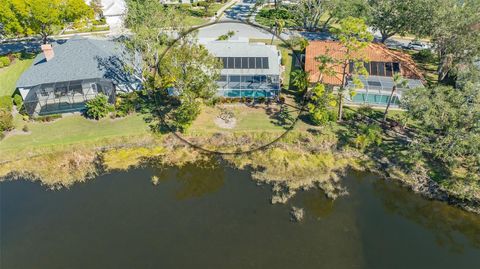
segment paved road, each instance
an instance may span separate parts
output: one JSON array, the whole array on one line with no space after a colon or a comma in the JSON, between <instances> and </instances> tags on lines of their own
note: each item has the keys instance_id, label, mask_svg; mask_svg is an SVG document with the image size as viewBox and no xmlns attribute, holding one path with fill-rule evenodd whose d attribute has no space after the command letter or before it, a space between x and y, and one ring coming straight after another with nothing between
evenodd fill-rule
<instances>
[{"instance_id":1,"label":"paved road","mask_svg":"<svg viewBox=\"0 0 480 269\"><path fill-rule=\"evenodd\" d=\"M226 11L225 11L224 15L221 20L226 20L230 19L237 20L245 21L247 20L250 13L253 9L256 2L256 0L241 0L241 1Z\"/></svg>"},{"instance_id":2,"label":"paved road","mask_svg":"<svg viewBox=\"0 0 480 269\"><path fill-rule=\"evenodd\" d=\"M198 36L201 39L217 39L221 35L225 34L230 31L234 31L236 33L230 40L247 40L252 38L257 39L271 39L273 35L269 32L246 24L238 23L243 21L247 21L249 15L254 7L256 0L242 0L224 12L224 16L220 19L220 23L200 29ZM282 37L287 39L291 36L288 34L282 34Z\"/></svg>"},{"instance_id":3,"label":"paved road","mask_svg":"<svg viewBox=\"0 0 480 269\"><path fill-rule=\"evenodd\" d=\"M1 43L0 46L0 55L2 55L15 52L19 52L24 50L33 51L40 51L41 41L20 41L22 42L6 43Z\"/></svg>"}]
</instances>

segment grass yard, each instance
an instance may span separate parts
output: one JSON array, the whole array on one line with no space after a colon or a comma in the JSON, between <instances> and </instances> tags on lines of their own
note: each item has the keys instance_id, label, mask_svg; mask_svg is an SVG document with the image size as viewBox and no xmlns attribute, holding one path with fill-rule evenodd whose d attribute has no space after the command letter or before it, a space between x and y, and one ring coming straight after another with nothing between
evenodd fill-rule
<instances>
[{"instance_id":1,"label":"grass yard","mask_svg":"<svg viewBox=\"0 0 480 269\"><path fill-rule=\"evenodd\" d=\"M150 135L149 127L145 122L141 115L134 114L124 118L112 120L110 119L105 119L98 121L89 120L79 115L67 116L51 123L31 122L27 123L28 128L30 133L22 133L22 129L23 125L16 127L18 134L12 134L0 141L0 159L9 154L18 154L25 151L33 152L35 151L61 148L70 145L89 145L97 143L103 140L116 139L123 137ZM17 121L17 125L26 123L21 123Z\"/></svg>"},{"instance_id":2,"label":"grass yard","mask_svg":"<svg viewBox=\"0 0 480 269\"><path fill-rule=\"evenodd\" d=\"M232 104L225 104L214 107L203 107L201 113L188 130L189 134L196 134L222 132L284 132L293 122L298 116L299 111L296 107L287 106L287 110L290 118L282 121L282 116L279 112L280 106L276 104L273 104L268 107L264 104L258 104L253 107L238 103L234 103ZM215 122L215 120L221 113L219 106L233 113L236 123L235 127L231 129L221 128ZM301 120L299 120L294 129L303 131L317 127L309 125Z\"/></svg>"},{"instance_id":3,"label":"grass yard","mask_svg":"<svg viewBox=\"0 0 480 269\"><path fill-rule=\"evenodd\" d=\"M209 14L206 14L204 8L199 6L195 6L187 5L183 4L178 7L186 12L185 21L187 25L191 26L195 26L204 24L208 22L209 22L210 17L214 15L222 6L226 4L227 3L213 3L210 7L208 13Z\"/></svg>"},{"instance_id":4,"label":"grass yard","mask_svg":"<svg viewBox=\"0 0 480 269\"><path fill-rule=\"evenodd\" d=\"M405 50L403 51L409 54L410 54L416 63L418 67L423 74L425 78L425 79L430 86L433 86L437 84L438 75L437 74L437 70L439 62L438 57L434 54L427 54L426 56L420 51L409 50Z\"/></svg>"},{"instance_id":5,"label":"grass yard","mask_svg":"<svg viewBox=\"0 0 480 269\"><path fill-rule=\"evenodd\" d=\"M16 83L19 78L24 71L30 67L34 59L33 56L25 59L17 59L14 63L7 67L0 69L0 96L8 95L8 96L12 95L15 90Z\"/></svg>"},{"instance_id":6,"label":"grass yard","mask_svg":"<svg viewBox=\"0 0 480 269\"><path fill-rule=\"evenodd\" d=\"M281 7L278 11L273 8L275 7L271 6L267 6L265 7L264 7L259 11L255 17L255 21L259 24L266 27L274 27L275 25L276 18L282 18L285 23L285 28L294 27L296 26L296 22L295 22L293 14L286 8L288 7Z\"/></svg>"}]
</instances>

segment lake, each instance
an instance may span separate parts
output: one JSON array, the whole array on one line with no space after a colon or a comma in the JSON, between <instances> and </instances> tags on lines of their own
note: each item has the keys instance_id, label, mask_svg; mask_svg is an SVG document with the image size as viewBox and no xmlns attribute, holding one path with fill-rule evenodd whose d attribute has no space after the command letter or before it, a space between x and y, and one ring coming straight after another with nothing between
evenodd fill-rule
<instances>
[{"instance_id":1,"label":"lake","mask_svg":"<svg viewBox=\"0 0 480 269\"><path fill-rule=\"evenodd\" d=\"M241 171L220 165L204 168L190 165L182 168L157 169L153 168L142 168L107 174L69 188L53 191L37 183L23 180L0 182L0 269L37 268L103 268L326 268L480 268L480 217L440 202L427 200L391 182L383 181L373 174L350 171L342 181L350 193L333 201L327 199L321 190L315 189L300 192L286 204L271 205L271 186L259 185L252 180L248 171ZM292 206L304 208L306 217L299 223L291 221L290 211ZM157 177L158 185L152 185L151 176Z\"/></svg>"}]
</instances>

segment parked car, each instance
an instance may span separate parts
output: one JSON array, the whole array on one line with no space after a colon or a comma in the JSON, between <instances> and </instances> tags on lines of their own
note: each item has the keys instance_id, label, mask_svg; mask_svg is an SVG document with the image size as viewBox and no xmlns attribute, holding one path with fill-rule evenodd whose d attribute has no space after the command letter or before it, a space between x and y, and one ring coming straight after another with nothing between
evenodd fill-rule
<instances>
[{"instance_id":1,"label":"parked car","mask_svg":"<svg viewBox=\"0 0 480 269\"><path fill-rule=\"evenodd\" d=\"M406 47L407 49L414 50L418 50L418 51L426 49L430 49L431 47L431 46L423 42L417 41L411 41Z\"/></svg>"}]
</instances>

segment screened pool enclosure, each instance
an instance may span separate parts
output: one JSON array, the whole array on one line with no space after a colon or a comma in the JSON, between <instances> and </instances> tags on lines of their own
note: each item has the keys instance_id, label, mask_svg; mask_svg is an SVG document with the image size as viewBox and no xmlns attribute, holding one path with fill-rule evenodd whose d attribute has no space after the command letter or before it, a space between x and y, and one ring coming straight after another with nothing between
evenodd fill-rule
<instances>
[{"instance_id":1,"label":"screened pool enclosure","mask_svg":"<svg viewBox=\"0 0 480 269\"><path fill-rule=\"evenodd\" d=\"M204 44L209 52L216 56L223 65L220 73L220 77L217 81L218 89L217 95L228 98L241 98L245 97L252 98L274 98L278 96L280 89L280 77L281 73L280 66L280 54L276 47L262 43L252 43L241 41L215 41Z\"/></svg>"},{"instance_id":2,"label":"screened pool enclosure","mask_svg":"<svg viewBox=\"0 0 480 269\"><path fill-rule=\"evenodd\" d=\"M51 114L64 113L83 110L87 101L94 98L100 93L102 93L108 97L110 103L114 103L115 95L114 87L111 81L106 79L86 79L84 80L41 84L31 88L25 98L24 103L26 111L29 115L38 116Z\"/></svg>"},{"instance_id":3,"label":"screened pool enclosure","mask_svg":"<svg viewBox=\"0 0 480 269\"><path fill-rule=\"evenodd\" d=\"M218 87L219 85L218 94L221 96L232 98L239 98L246 97L255 98L262 97L273 98L279 94L280 86L279 75L221 75L219 80L217 82Z\"/></svg>"},{"instance_id":4,"label":"screened pool enclosure","mask_svg":"<svg viewBox=\"0 0 480 269\"><path fill-rule=\"evenodd\" d=\"M372 76L364 77L366 76L358 76L363 85L363 88L355 90L355 95L346 99L348 103L364 105L381 106L386 106L389 101L394 82L392 77ZM399 86L392 97L391 106L397 108L400 104L402 94L409 89L420 87L423 87L422 81L415 79L407 79L407 87L403 88ZM355 88L352 79L348 79L347 87Z\"/></svg>"}]
</instances>

